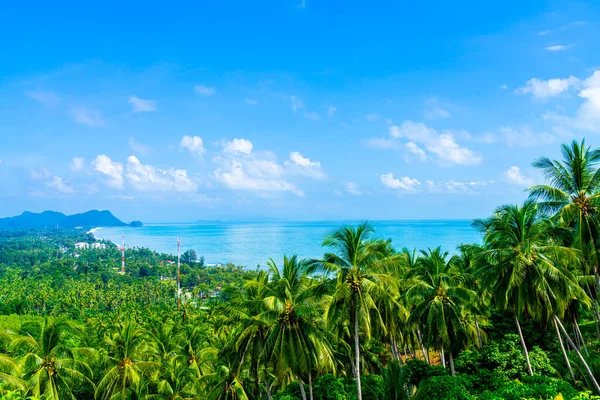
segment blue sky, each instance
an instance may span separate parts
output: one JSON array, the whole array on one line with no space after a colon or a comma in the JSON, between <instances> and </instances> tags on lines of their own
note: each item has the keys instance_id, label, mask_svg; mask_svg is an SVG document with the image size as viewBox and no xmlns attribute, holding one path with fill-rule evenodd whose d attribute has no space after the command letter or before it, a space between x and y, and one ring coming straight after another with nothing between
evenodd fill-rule
<instances>
[{"instance_id":1,"label":"blue sky","mask_svg":"<svg viewBox=\"0 0 600 400\"><path fill-rule=\"evenodd\" d=\"M560 144L585 137L591 146L600 146L600 5L594 2L553 1L549 2L371 2L280 0L276 1L157 4L104 2L82 8L80 2L5 4L0 14L0 216L52 209L69 213L108 208L124 220L138 219L152 222L271 217L290 219L423 219L484 217L498 205L523 201L525 187L542 179L530 163L541 154L559 158Z\"/></svg>"}]
</instances>

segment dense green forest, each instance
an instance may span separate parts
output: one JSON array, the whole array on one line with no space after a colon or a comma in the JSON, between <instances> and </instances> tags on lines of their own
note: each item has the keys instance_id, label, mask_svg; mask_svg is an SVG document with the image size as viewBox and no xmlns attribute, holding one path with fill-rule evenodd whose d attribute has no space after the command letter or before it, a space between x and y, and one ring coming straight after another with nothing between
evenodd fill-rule
<instances>
[{"instance_id":1,"label":"dense green forest","mask_svg":"<svg viewBox=\"0 0 600 400\"><path fill-rule=\"evenodd\" d=\"M528 189L529 199L522 204L499 206L491 217L472 222L482 236L481 244L465 244L456 249L429 248L416 251L377 236L369 223L340 229L323 239L324 255L318 260L286 255L281 263L270 259L264 268L252 272L236 266L207 267L191 250L185 253L182 268L183 301L177 310L174 257L144 249L126 250L127 274L120 275L120 253L112 243L105 249L75 250L75 241L93 242L95 238L77 230L0 232L0 395L7 399L266 399L270 400L497 399L600 399L600 279L598 268L600 245L600 151L575 142L562 147L562 160L540 158L533 163L542 172L546 182Z\"/></svg>"}]
</instances>

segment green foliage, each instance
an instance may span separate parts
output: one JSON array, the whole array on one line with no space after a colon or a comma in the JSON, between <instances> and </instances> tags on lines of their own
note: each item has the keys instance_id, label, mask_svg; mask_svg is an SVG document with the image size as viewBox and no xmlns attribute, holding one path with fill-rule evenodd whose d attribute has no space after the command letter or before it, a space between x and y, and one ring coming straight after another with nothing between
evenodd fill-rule
<instances>
[{"instance_id":1,"label":"green foliage","mask_svg":"<svg viewBox=\"0 0 600 400\"><path fill-rule=\"evenodd\" d=\"M472 397L467 388L464 382L460 377L442 376L435 376L424 380L419 385L418 389L413 398L413 400L428 400L432 399L445 400L470 400Z\"/></svg>"},{"instance_id":2,"label":"green foliage","mask_svg":"<svg viewBox=\"0 0 600 400\"><path fill-rule=\"evenodd\" d=\"M448 374L447 370L440 366L429 366L426 362L417 359L413 359L408 361L402 370L403 377L404 383L415 386L419 386L420 382L425 380L431 377L438 376L444 376Z\"/></svg>"},{"instance_id":3,"label":"green foliage","mask_svg":"<svg viewBox=\"0 0 600 400\"><path fill-rule=\"evenodd\" d=\"M77 230L61 230L0 233L0 397L10 399L41 398L262 400L270 393L274 400L297 400L310 395L319 400L502 399L599 399L590 392L578 393L568 381L567 357L577 389L594 389L600 366L592 308L599 298L594 267L600 257L600 152L576 143L563 147L564 161L537 160L552 185L538 185L530 190L532 197L521 206L501 205L491 218L474 222L483 235L483 245L461 245L460 254L452 257L440 247L421 251L394 248L389 240L377 239L369 224L339 229L322 242L327 249L321 260L304 260L295 256L285 257L281 268L270 260L268 270L248 271L233 265L207 268L192 249L182 255L181 275L184 300L179 308L175 300L175 256L144 249L127 249L125 274L119 274L121 253L109 242L106 249L74 249L75 241L94 242L94 237ZM577 322L581 325L585 347L583 356L574 344L563 354L552 323L563 324L577 336Z\"/></svg>"}]
</instances>

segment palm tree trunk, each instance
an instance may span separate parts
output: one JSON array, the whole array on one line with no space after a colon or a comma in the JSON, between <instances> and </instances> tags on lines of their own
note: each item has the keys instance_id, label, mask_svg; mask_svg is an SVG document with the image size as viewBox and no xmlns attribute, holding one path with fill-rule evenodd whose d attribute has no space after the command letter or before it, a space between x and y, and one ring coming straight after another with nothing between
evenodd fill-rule
<instances>
[{"instance_id":1,"label":"palm tree trunk","mask_svg":"<svg viewBox=\"0 0 600 400\"><path fill-rule=\"evenodd\" d=\"M574 374L566 351L564 345L562 337L556 321L554 319L554 326L555 326L560 345L566 363L571 377L574 384L576 382Z\"/></svg>"},{"instance_id":2,"label":"palm tree trunk","mask_svg":"<svg viewBox=\"0 0 600 400\"><path fill-rule=\"evenodd\" d=\"M312 400L313 400L313 393L312 380L312 376L310 371L308 375L309 393L309 399Z\"/></svg>"},{"instance_id":3,"label":"palm tree trunk","mask_svg":"<svg viewBox=\"0 0 600 400\"><path fill-rule=\"evenodd\" d=\"M454 364L452 351L450 351L449 354L449 361L451 373L451 374L454 378L456 376L455 371L455 369Z\"/></svg>"},{"instance_id":4,"label":"palm tree trunk","mask_svg":"<svg viewBox=\"0 0 600 400\"><path fill-rule=\"evenodd\" d=\"M588 365L581 353L575 347L575 351L583 365L586 370L588 376L596 393L600 395L600 387ZM555 314L554 319L560 328L561 331L565 337L568 343L569 342L574 348L575 346L565 329L561 322Z\"/></svg>"},{"instance_id":5,"label":"palm tree trunk","mask_svg":"<svg viewBox=\"0 0 600 400\"><path fill-rule=\"evenodd\" d=\"M272 386L272 385L267 379L265 382L266 386L267 398L267 400L272 400L271 390Z\"/></svg>"},{"instance_id":6,"label":"palm tree trunk","mask_svg":"<svg viewBox=\"0 0 600 400\"><path fill-rule=\"evenodd\" d=\"M440 349L440 355L441 363L444 368L446 368L445 358L444 349L442 349L444 348Z\"/></svg>"},{"instance_id":7,"label":"palm tree trunk","mask_svg":"<svg viewBox=\"0 0 600 400\"><path fill-rule=\"evenodd\" d=\"M513 312L514 318L518 331L520 338L521 343L523 348L526 359L528 369L528 373L533 377L533 373L531 365L528 351L524 339L519 321L516 312Z\"/></svg>"},{"instance_id":8,"label":"palm tree trunk","mask_svg":"<svg viewBox=\"0 0 600 400\"><path fill-rule=\"evenodd\" d=\"M592 301L592 306L594 310L594 314L593 312L594 317L597 336L597 337L600 342L600 316L598 312L598 304L595 298L592 294L589 284L587 284L586 287L586 291L588 295Z\"/></svg>"},{"instance_id":9,"label":"palm tree trunk","mask_svg":"<svg viewBox=\"0 0 600 400\"><path fill-rule=\"evenodd\" d=\"M482 339L481 332L479 327L478 320L477 316L475 316L475 323L477 331L478 341L478 347L481 348L483 343L482 344Z\"/></svg>"},{"instance_id":10,"label":"palm tree trunk","mask_svg":"<svg viewBox=\"0 0 600 400\"><path fill-rule=\"evenodd\" d=\"M356 379L357 385L357 400L362 400L361 380L360 373L360 355L359 332L359 325L358 316L355 310L354 315L354 324L355 358Z\"/></svg>"},{"instance_id":11,"label":"palm tree trunk","mask_svg":"<svg viewBox=\"0 0 600 400\"><path fill-rule=\"evenodd\" d=\"M581 341L581 342L583 345L584 350L587 356L589 357L589 354L585 340L580 329L576 318L574 316L574 325Z\"/></svg>"},{"instance_id":12,"label":"palm tree trunk","mask_svg":"<svg viewBox=\"0 0 600 400\"><path fill-rule=\"evenodd\" d=\"M419 343L420 346L422 351L424 360L430 365L430 363L428 355L426 352L426 350L422 341L422 338L420 332L420 330L417 326L417 335Z\"/></svg>"},{"instance_id":13,"label":"palm tree trunk","mask_svg":"<svg viewBox=\"0 0 600 400\"><path fill-rule=\"evenodd\" d=\"M304 384L301 378L299 376L299 385L302 397L302 400L307 400L306 394L304 386Z\"/></svg>"},{"instance_id":14,"label":"palm tree trunk","mask_svg":"<svg viewBox=\"0 0 600 400\"><path fill-rule=\"evenodd\" d=\"M576 345L578 350L581 351L581 346L578 334L577 333L575 326L572 327L573 331L575 340L575 345Z\"/></svg>"}]
</instances>

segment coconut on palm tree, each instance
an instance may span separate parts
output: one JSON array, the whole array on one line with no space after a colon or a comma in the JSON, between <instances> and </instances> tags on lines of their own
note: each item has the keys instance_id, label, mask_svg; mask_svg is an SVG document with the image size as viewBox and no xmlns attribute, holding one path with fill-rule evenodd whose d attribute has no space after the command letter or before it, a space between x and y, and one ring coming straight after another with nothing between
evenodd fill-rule
<instances>
[{"instance_id":1,"label":"coconut on palm tree","mask_svg":"<svg viewBox=\"0 0 600 400\"><path fill-rule=\"evenodd\" d=\"M26 392L32 396L48 399L75 399L73 392L75 385L81 383L90 383L91 371L87 361L91 358L92 350L83 348L73 348L70 341L76 338L79 332L72 324L65 320L51 321L46 318L42 325L40 335L37 339L29 335L16 337L12 342L12 346L15 352L24 354L21 360L23 377L27 387Z\"/></svg>"}]
</instances>

